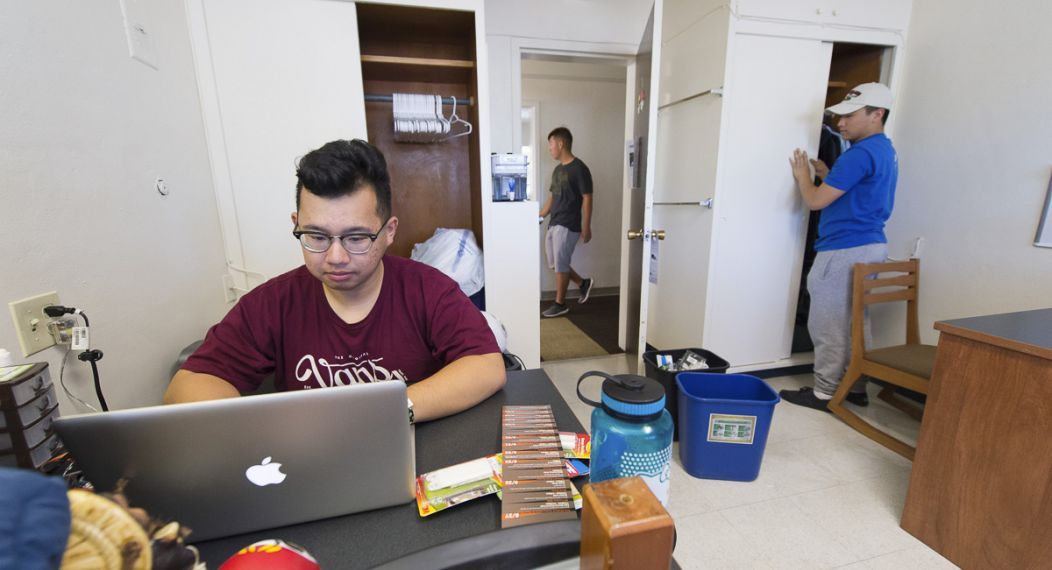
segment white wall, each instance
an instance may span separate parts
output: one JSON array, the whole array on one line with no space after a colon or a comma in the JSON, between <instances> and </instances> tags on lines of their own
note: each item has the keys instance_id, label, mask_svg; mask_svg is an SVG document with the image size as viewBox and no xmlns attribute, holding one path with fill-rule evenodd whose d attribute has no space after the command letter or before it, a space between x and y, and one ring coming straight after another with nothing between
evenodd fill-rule
<instances>
[{"instance_id":1,"label":"white wall","mask_svg":"<svg viewBox=\"0 0 1052 570\"><path fill-rule=\"evenodd\" d=\"M178 0L138 3L143 22L153 39L159 71L128 58L119 2L5 2L0 20L0 125L0 232L5 246L0 250L0 299L3 303L56 289L63 303L83 308L91 319L92 344L106 355L99 365L105 394L112 409L158 403L169 378L169 367L182 346L200 337L226 310L220 283L224 260L183 3ZM79 397L95 403L88 365L71 358L66 381ZM0 320L0 344L23 361L6 307ZM25 360L50 362L53 379L57 385L62 351L52 347ZM171 194L164 198L153 189L156 175L166 178ZM78 412L58 389L63 414Z\"/></svg>"},{"instance_id":2,"label":"white wall","mask_svg":"<svg viewBox=\"0 0 1052 570\"><path fill-rule=\"evenodd\" d=\"M522 64L522 100L538 102L538 159L539 173L536 196L541 205L548 198L552 172L556 164L547 153L547 133L560 125L569 128L574 136L573 153L588 166L592 174L594 191L592 224L593 238L589 244L579 243L573 256L573 267L581 276L594 278L594 287L619 287L622 176L623 172L625 101L625 66L526 60ZM541 292L555 291L554 273L549 268L542 252L540 262ZM538 237L538 247L543 248L543 234Z\"/></svg>"},{"instance_id":3,"label":"white wall","mask_svg":"<svg viewBox=\"0 0 1052 570\"><path fill-rule=\"evenodd\" d=\"M540 38L562 41L591 42L622 42L637 43L642 36L654 0L485 0L488 35Z\"/></svg>"},{"instance_id":4,"label":"white wall","mask_svg":"<svg viewBox=\"0 0 1052 570\"><path fill-rule=\"evenodd\" d=\"M908 257L914 237L923 236L920 318L922 338L931 343L938 337L931 324L939 320L1052 306L1052 250L1032 246L1052 167L1052 76L1047 69L1047 55L1052 53L1052 38L1046 26L1052 19L1052 4L1039 0L994 4L977 0L929 0L914 2L903 83L892 118L896 123L894 141L899 154L900 176L894 212L887 229L892 257Z\"/></svg>"},{"instance_id":5,"label":"white wall","mask_svg":"<svg viewBox=\"0 0 1052 570\"><path fill-rule=\"evenodd\" d=\"M587 54L608 53L635 54L644 30L653 0L508 0L485 0L486 28L490 67L492 146L494 152L517 152L517 130L514 125L518 121L519 61L521 48Z\"/></svg>"}]
</instances>

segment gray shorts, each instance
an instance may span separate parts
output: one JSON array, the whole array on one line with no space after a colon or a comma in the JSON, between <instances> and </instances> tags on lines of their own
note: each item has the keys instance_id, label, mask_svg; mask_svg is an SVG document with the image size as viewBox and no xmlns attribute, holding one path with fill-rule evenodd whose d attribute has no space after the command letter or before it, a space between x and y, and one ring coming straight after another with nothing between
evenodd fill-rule
<instances>
[{"instance_id":1,"label":"gray shorts","mask_svg":"<svg viewBox=\"0 0 1052 570\"><path fill-rule=\"evenodd\" d=\"M569 273L571 269L570 263L573 252L580 236L580 232L573 232L564 226L555 225L548 227L545 238L545 248L549 267L559 273Z\"/></svg>"}]
</instances>

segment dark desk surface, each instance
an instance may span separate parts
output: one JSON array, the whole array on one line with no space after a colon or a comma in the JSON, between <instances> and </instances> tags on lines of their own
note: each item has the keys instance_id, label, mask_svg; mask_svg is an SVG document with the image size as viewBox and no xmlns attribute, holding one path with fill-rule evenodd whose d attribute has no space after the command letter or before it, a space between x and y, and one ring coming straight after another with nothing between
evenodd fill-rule
<instances>
[{"instance_id":1,"label":"dark desk surface","mask_svg":"<svg viewBox=\"0 0 1052 570\"><path fill-rule=\"evenodd\" d=\"M935 328L943 332L1002 347L1007 349L1052 359L1052 308L942 321L935 323Z\"/></svg>"},{"instance_id":2,"label":"dark desk surface","mask_svg":"<svg viewBox=\"0 0 1052 570\"><path fill-rule=\"evenodd\" d=\"M278 538L300 545L312 554L324 568L368 568L425 548L499 529L501 504L495 496L487 496L425 518L420 517L414 503L352 515L245 534L196 544L204 561L213 569L241 548L260 540ZM499 452L500 448L500 418L502 406L550 404L560 430L582 432L583 427L542 370L508 372L508 382L503 390L472 409L444 419L421 424L416 427L416 469L418 474Z\"/></svg>"}]
</instances>

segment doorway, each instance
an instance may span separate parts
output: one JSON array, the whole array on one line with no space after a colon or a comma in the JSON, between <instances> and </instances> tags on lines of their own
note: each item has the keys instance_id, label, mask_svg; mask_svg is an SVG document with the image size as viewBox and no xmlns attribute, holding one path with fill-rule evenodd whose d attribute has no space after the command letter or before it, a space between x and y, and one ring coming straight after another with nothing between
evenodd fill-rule
<instances>
[{"instance_id":1,"label":"doorway","mask_svg":"<svg viewBox=\"0 0 1052 570\"><path fill-rule=\"evenodd\" d=\"M572 282L566 295L569 314L540 321L541 361L601 356L623 352L617 340L620 315L621 229L623 187L627 60L621 57L538 54L524 53L521 62L521 88L522 152L531 158L530 200L536 200L538 211L548 198L552 172L556 164L547 151L547 134L556 127L567 127L573 135L572 153L589 167L593 182L592 240L586 244L578 241L572 260L573 269L583 277L593 279L593 287L585 304L578 303L579 290ZM538 314L555 299L555 278L544 253L544 237L548 222L546 218L538 230L537 245L540 251L540 281L541 301Z\"/></svg>"},{"instance_id":2,"label":"doorway","mask_svg":"<svg viewBox=\"0 0 1052 570\"><path fill-rule=\"evenodd\" d=\"M850 89L862 83L877 82L888 84L890 73L893 48L885 46L853 43L833 43L831 63L825 102L827 108L842 101ZM792 353L811 352L814 346L807 329L810 300L806 285L807 277L816 255L814 245L817 238L821 211L811 211L809 217L792 341ZM818 158L831 167L839 156L850 147L850 143L842 139L837 132L835 116L827 112L823 116L822 132L819 147Z\"/></svg>"}]
</instances>

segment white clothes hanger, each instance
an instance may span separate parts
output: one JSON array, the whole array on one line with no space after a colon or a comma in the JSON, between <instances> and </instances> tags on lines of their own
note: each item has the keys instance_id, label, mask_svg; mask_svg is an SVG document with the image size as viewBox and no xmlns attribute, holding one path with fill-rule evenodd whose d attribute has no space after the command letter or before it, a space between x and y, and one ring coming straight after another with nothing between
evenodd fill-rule
<instances>
[{"instance_id":1,"label":"white clothes hanger","mask_svg":"<svg viewBox=\"0 0 1052 570\"><path fill-rule=\"evenodd\" d=\"M448 119L443 115L443 96L436 95L393 93L391 97L392 109L392 121L395 140L401 142L434 143L468 135L473 132L473 125L456 115L457 99L452 97L452 113ZM465 131L450 135L454 130L453 126L458 124L467 127Z\"/></svg>"}]
</instances>

